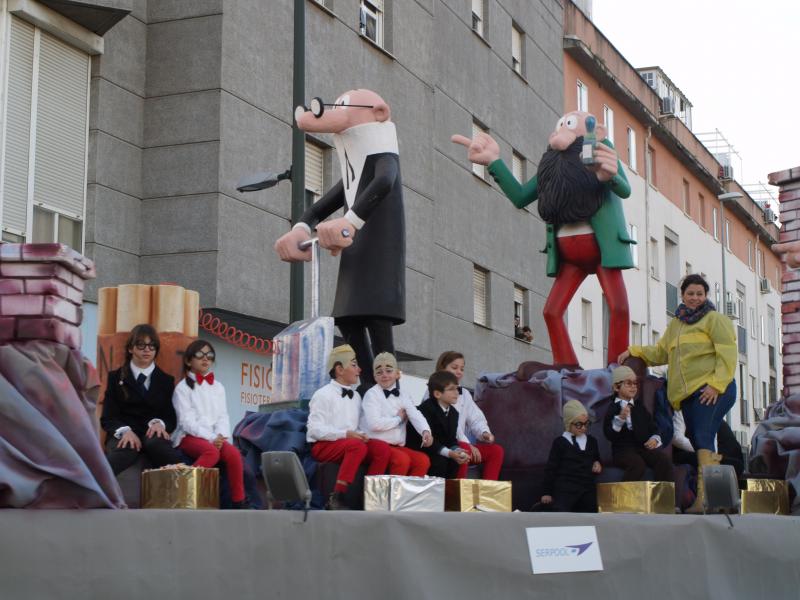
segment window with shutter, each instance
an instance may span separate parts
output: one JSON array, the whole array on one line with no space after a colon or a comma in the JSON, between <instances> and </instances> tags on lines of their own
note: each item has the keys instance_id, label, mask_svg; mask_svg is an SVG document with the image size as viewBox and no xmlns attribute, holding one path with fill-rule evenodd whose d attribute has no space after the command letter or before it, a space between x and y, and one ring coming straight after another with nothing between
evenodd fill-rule
<instances>
[{"instance_id":1,"label":"window with shutter","mask_svg":"<svg viewBox=\"0 0 800 600\"><path fill-rule=\"evenodd\" d=\"M472 0L472 28L474 32L481 36L484 36L484 4L485 0Z\"/></svg>"},{"instance_id":2,"label":"window with shutter","mask_svg":"<svg viewBox=\"0 0 800 600\"><path fill-rule=\"evenodd\" d=\"M515 177L520 183L526 183L525 168L525 158L520 154L513 150L512 155L512 172Z\"/></svg>"},{"instance_id":3,"label":"window with shutter","mask_svg":"<svg viewBox=\"0 0 800 600\"><path fill-rule=\"evenodd\" d=\"M512 69L521 75L523 74L523 45L524 33L514 25L512 25Z\"/></svg>"},{"instance_id":4,"label":"window with shutter","mask_svg":"<svg viewBox=\"0 0 800 600\"><path fill-rule=\"evenodd\" d=\"M487 286L488 274L486 270L474 265L473 272L473 295L474 317L474 322L483 326L488 326L488 284Z\"/></svg>"},{"instance_id":5,"label":"window with shutter","mask_svg":"<svg viewBox=\"0 0 800 600\"><path fill-rule=\"evenodd\" d=\"M486 179L486 169L484 165L477 164L473 163L472 168L473 173L482 179ZM480 132L486 133L486 129L483 128L480 124L473 120L472 129L472 137L475 138Z\"/></svg>"},{"instance_id":6,"label":"window with shutter","mask_svg":"<svg viewBox=\"0 0 800 600\"><path fill-rule=\"evenodd\" d=\"M3 207L2 222L5 238L24 235L27 241L63 241L82 252L82 233L85 208L90 59L87 53L72 46L16 17L11 17L10 31L6 118L2 172Z\"/></svg>"},{"instance_id":7,"label":"window with shutter","mask_svg":"<svg viewBox=\"0 0 800 600\"><path fill-rule=\"evenodd\" d=\"M2 229L18 236L26 236L27 227L29 158L30 154L31 109L33 90L33 72L35 28L22 20L12 17L10 29L10 44L8 58L8 75L7 102L5 123L4 160L2 177L3 183Z\"/></svg>"},{"instance_id":8,"label":"window with shutter","mask_svg":"<svg viewBox=\"0 0 800 600\"><path fill-rule=\"evenodd\" d=\"M305 168L305 188L313 194L314 202L320 198L323 192L324 168L324 150L319 146L313 143L307 141L305 145L305 157L306 161Z\"/></svg>"}]
</instances>

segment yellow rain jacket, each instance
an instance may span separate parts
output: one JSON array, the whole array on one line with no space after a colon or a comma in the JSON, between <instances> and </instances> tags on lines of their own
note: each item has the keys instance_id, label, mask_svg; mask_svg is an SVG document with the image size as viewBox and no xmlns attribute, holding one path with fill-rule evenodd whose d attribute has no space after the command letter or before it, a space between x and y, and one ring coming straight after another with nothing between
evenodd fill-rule
<instances>
[{"instance_id":1,"label":"yellow rain jacket","mask_svg":"<svg viewBox=\"0 0 800 600\"><path fill-rule=\"evenodd\" d=\"M667 387L667 396L674 409L678 410L682 401L706 384L710 385L722 394L734 377L737 361L737 348L734 328L729 318L716 311L711 311L696 323L687 324L674 317L669 324L662 338L654 346L630 346L629 351L632 356L641 358L650 366L668 364Z\"/></svg>"}]
</instances>

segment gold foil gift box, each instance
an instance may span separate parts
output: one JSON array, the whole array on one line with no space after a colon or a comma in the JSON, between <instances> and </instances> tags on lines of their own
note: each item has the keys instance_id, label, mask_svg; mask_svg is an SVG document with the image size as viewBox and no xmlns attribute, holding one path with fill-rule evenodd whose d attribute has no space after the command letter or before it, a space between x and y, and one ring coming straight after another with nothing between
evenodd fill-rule
<instances>
[{"instance_id":1,"label":"gold foil gift box","mask_svg":"<svg viewBox=\"0 0 800 600\"><path fill-rule=\"evenodd\" d=\"M512 482L469 479L454 479L446 481L445 492L445 510L461 512L512 512Z\"/></svg>"},{"instance_id":2,"label":"gold foil gift box","mask_svg":"<svg viewBox=\"0 0 800 600\"><path fill-rule=\"evenodd\" d=\"M166 468L142 471L141 480L141 508L180 509L219 509L219 472L217 468L180 467L178 468Z\"/></svg>"},{"instance_id":3,"label":"gold foil gift box","mask_svg":"<svg viewBox=\"0 0 800 600\"><path fill-rule=\"evenodd\" d=\"M378 475L364 477L364 511L381 511L440 512L444 511L445 485L445 480L437 477L418 477L387 475Z\"/></svg>"},{"instance_id":4,"label":"gold foil gift box","mask_svg":"<svg viewBox=\"0 0 800 600\"><path fill-rule=\"evenodd\" d=\"M789 515L789 504L788 487L786 481L769 479L747 479L747 489L741 491L741 506L740 510L742 514L754 513L784 515Z\"/></svg>"},{"instance_id":5,"label":"gold foil gift box","mask_svg":"<svg viewBox=\"0 0 800 600\"><path fill-rule=\"evenodd\" d=\"M675 486L673 482L636 481L631 482L601 483L597 485L598 510L602 513L629 513L652 514L675 514Z\"/></svg>"}]
</instances>

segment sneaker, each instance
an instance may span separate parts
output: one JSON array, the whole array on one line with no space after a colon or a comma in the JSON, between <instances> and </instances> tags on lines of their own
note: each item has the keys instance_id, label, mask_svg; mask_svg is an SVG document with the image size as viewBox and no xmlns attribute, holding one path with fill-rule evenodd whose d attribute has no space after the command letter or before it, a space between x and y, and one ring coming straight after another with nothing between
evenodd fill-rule
<instances>
[{"instance_id":1,"label":"sneaker","mask_svg":"<svg viewBox=\"0 0 800 600\"><path fill-rule=\"evenodd\" d=\"M328 501L325 506L326 510L349 510L348 506L346 505L343 493L339 492L333 492L329 497Z\"/></svg>"}]
</instances>

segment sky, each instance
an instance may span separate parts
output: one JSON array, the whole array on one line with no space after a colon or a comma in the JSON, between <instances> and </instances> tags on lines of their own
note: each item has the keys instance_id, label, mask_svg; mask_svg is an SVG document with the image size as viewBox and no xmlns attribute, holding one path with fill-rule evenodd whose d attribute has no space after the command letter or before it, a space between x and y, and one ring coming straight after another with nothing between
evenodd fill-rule
<instances>
[{"instance_id":1,"label":"sky","mask_svg":"<svg viewBox=\"0 0 800 600\"><path fill-rule=\"evenodd\" d=\"M593 0L593 22L633 67L659 66L692 103L693 129L695 133L719 130L739 154L741 162L734 158L735 179L741 184L766 183L768 173L800 166L800 9L800 0L670 0L666 2L651 0ZM769 187L770 191L777 197L777 188Z\"/></svg>"}]
</instances>

